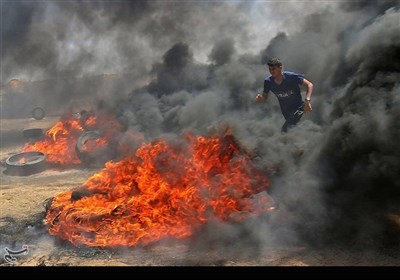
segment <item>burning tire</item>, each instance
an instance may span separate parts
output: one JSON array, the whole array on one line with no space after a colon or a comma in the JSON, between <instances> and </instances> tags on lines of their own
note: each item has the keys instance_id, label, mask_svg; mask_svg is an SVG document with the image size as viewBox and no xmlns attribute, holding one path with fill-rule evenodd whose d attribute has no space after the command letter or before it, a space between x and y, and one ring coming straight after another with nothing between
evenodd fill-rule
<instances>
[{"instance_id":1,"label":"burning tire","mask_svg":"<svg viewBox=\"0 0 400 280\"><path fill-rule=\"evenodd\" d=\"M32 117L37 120L40 120L44 118L45 116L45 112L41 107L37 107L32 110Z\"/></svg>"},{"instance_id":2,"label":"burning tire","mask_svg":"<svg viewBox=\"0 0 400 280\"><path fill-rule=\"evenodd\" d=\"M115 145L109 142L103 145L93 145L89 144L101 140L102 133L98 131L86 131L81 134L77 140L77 143L75 147L76 153L79 159L84 163L90 165L101 165L108 161L116 157L116 152Z\"/></svg>"},{"instance_id":3,"label":"burning tire","mask_svg":"<svg viewBox=\"0 0 400 280\"><path fill-rule=\"evenodd\" d=\"M46 157L44 153L38 152L22 152L24 153L19 153L11 156L7 158L6 163L6 169L5 173L9 175L14 175L25 176L29 175L43 171L46 167Z\"/></svg>"},{"instance_id":4,"label":"burning tire","mask_svg":"<svg viewBox=\"0 0 400 280\"><path fill-rule=\"evenodd\" d=\"M27 129L23 130L23 136L26 138L39 138L43 137L43 130L38 128L33 128L31 129Z\"/></svg>"}]
</instances>

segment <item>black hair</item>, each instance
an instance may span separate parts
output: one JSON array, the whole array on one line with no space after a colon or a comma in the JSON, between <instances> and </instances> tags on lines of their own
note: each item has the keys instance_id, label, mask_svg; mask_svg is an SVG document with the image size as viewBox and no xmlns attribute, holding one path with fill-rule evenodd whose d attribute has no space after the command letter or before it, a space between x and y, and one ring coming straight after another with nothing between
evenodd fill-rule
<instances>
[{"instance_id":1,"label":"black hair","mask_svg":"<svg viewBox=\"0 0 400 280\"><path fill-rule=\"evenodd\" d=\"M267 64L268 66L272 66L281 67L282 65L282 63L280 59L275 57L276 58L272 58L268 60Z\"/></svg>"}]
</instances>

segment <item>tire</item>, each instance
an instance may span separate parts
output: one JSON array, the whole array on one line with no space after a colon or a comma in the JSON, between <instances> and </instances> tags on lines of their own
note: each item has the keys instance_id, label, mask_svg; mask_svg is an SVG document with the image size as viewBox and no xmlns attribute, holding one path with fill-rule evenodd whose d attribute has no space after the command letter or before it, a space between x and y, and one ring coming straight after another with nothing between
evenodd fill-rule
<instances>
[{"instance_id":1,"label":"tire","mask_svg":"<svg viewBox=\"0 0 400 280\"><path fill-rule=\"evenodd\" d=\"M46 157L44 153L38 152L22 152L24 153L19 153L11 156L7 158L6 163L6 169L5 173L8 175L26 176L43 171L46 167Z\"/></svg>"},{"instance_id":2,"label":"tire","mask_svg":"<svg viewBox=\"0 0 400 280\"><path fill-rule=\"evenodd\" d=\"M43 137L43 130L38 128L33 128L31 129L27 129L23 130L23 135L24 137L29 139L30 138L39 138Z\"/></svg>"},{"instance_id":3,"label":"tire","mask_svg":"<svg viewBox=\"0 0 400 280\"><path fill-rule=\"evenodd\" d=\"M37 107L32 110L32 117L37 120L40 120L44 118L45 117L45 113L44 109L41 108L41 107Z\"/></svg>"},{"instance_id":4,"label":"tire","mask_svg":"<svg viewBox=\"0 0 400 280\"><path fill-rule=\"evenodd\" d=\"M106 162L115 158L116 154L116 150L114 144L110 142L107 146L94 149L90 151L85 150L85 145L87 141L91 140L95 140L101 137L102 135L100 131L85 131L78 137L76 147L75 145L75 150L78 157L84 164L98 166L102 165Z\"/></svg>"}]
</instances>

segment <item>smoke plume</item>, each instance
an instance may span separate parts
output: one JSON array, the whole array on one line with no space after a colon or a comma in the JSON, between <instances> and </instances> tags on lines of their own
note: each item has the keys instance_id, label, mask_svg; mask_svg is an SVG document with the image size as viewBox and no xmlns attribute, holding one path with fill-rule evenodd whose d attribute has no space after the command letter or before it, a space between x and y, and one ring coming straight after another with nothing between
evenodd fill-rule
<instances>
[{"instance_id":1,"label":"smoke plume","mask_svg":"<svg viewBox=\"0 0 400 280\"><path fill-rule=\"evenodd\" d=\"M2 115L14 116L33 101L54 108L70 103L84 105L103 100L112 105L119 118L124 120L131 130L141 133L149 140L161 137L179 136L187 129L199 134L209 134L223 126L231 127L237 140L255 153L257 166L271 178L272 185L269 191L286 217L284 223L276 219L244 222L241 228L220 225L206 229L202 238L242 240L244 235L267 246L275 242L306 242L310 244L349 243L398 245L400 224L392 219L400 214L400 149L397 142L400 137L400 64L399 1L360 1L347 2L295 1L184 2L152 1L119 2L105 1L43 1L38 3L21 1L2 2L2 71L3 97ZM302 73L315 85L312 100L313 111L286 135L279 132L283 121L276 98L271 94L267 104L259 105L253 99L262 88L264 78L269 75L265 60L276 56L282 59L285 69ZM22 89L8 89L7 84L12 78L22 81L47 81L46 85L28 93ZM23 95L27 98L15 100L13 94Z\"/></svg>"}]
</instances>

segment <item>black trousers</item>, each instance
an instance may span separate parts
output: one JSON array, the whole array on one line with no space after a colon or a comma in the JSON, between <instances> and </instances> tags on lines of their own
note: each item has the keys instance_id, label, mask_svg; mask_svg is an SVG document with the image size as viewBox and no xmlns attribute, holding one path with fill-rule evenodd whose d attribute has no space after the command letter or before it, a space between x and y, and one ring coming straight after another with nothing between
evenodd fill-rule
<instances>
[{"instance_id":1,"label":"black trousers","mask_svg":"<svg viewBox=\"0 0 400 280\"><path fill-rule=\"evenodd\" d=\"M293 114L293 115L286 119L286 120L281 129L282 134L283 133L285 133L289 130L288 129L296 125L304 114L304 102L302 102L302 105L298 107L298 108Z\"/></svg>"}]
</instances>

